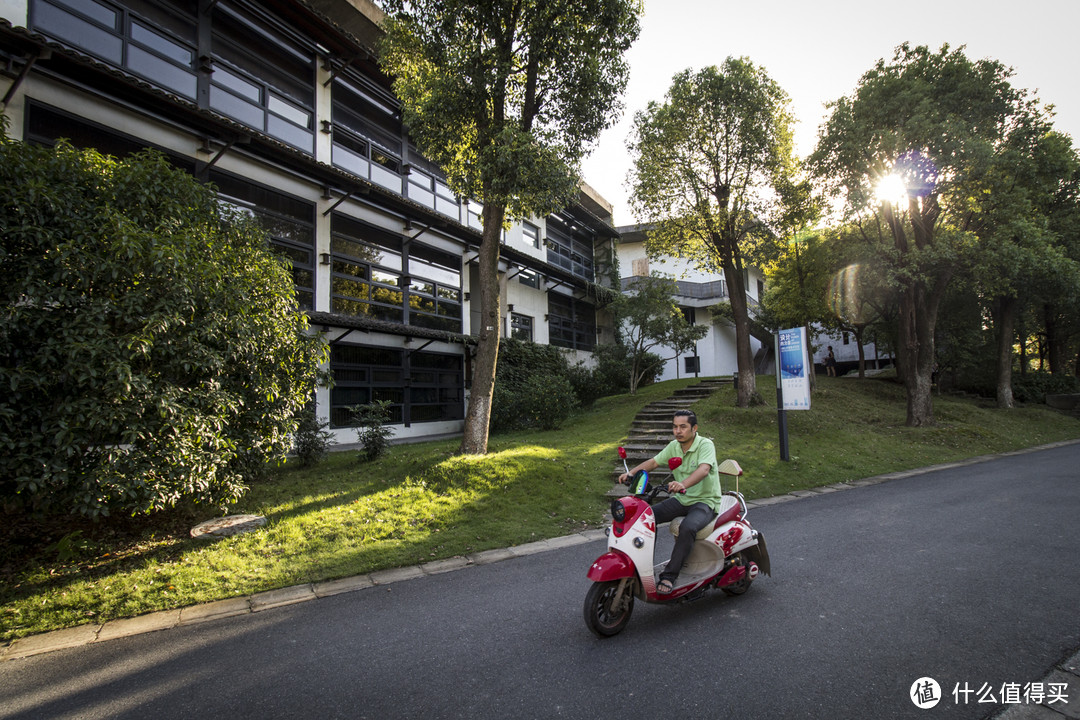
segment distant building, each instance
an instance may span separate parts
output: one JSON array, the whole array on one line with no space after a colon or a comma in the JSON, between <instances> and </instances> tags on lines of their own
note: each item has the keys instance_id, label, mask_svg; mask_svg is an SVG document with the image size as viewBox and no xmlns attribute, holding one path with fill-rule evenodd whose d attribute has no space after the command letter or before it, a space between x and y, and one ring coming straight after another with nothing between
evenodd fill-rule
<instances>
[{"instance_id":1,"label":"distant building","mask_svg":"<svg viewBox=\"0 0 1080 720\"><path fill-rule=\"evenodd\" d=\"M317 409L343 442L354 441L347 406L388 399L398 437L420 437L462 430L479 297L473 297L482 206L451 192L440 169L418 152L403 128L399 104L374 58L382 11L366 0L0 0L0 94L11 137L49 146L61 138L120 157L150 146L202 181L216 183L223 201L252 213L271 234L273 245L292 265L297 299L330 344L334 388L317 390ZM576 203L561 212L515 225L504 236L501 262L505 334L562 347L586 357L600 339L613 339L610 319L596 309L596 284L606 284L617 231L611 226L611 207L586 186Z\"/></svg>"},{"instance_id":2,"label":"distant building","mask_svg":"<svg viewBox=\"0 0 1080 720\"><path fill-rule=\"evenodd\" d=\"M692 324L709 327L708 334L698 342L694 352L677 356L668 348L653 350L666 359L661 380L700 376L730 376L738 371L735 329L729 322L714 323L710 307L730 299L723 273L710 273L699 270L691 261L678 258L650 259L645 252L646 225L619 226L618 256L623 292L630 290L636 277L646 277L655 272L673 277L678 287L675 301ZM772 372L771 344L763 345L760 338L751 338L751 349L754 354L757 373ZM764 290L763 275L756 269L747 269L746 285L748 291L747 300L752 312Z\"/></svg>"}]
</instances>

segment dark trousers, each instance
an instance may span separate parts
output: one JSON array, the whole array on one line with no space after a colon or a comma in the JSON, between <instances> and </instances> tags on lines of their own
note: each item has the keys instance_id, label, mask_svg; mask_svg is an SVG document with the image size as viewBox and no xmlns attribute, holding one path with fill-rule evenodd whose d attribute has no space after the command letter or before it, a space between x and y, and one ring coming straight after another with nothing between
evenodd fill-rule
<instances>
[{"instance_id":1,"label":"dark trousers","mask_svg":"<svg viewBox=\"0 0 1080 720\"><path fill-rule=\"evenodd\" d=\"M668 580L674 583L696 540L696 534L716 516L713 511L706 503L697 503L687 506L674 497L669 497L652 507L657 524L669 522L676 517L682 516L685 518L680 526L670 560L665 569L660 576L661 580Z\"/></svg>"}]
</instances>

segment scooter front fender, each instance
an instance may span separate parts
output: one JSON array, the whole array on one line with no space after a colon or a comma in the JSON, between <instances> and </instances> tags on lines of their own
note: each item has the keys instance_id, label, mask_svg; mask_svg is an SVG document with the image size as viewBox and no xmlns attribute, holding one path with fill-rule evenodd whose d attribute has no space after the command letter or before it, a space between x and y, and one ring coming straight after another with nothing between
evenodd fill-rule
<instances>
[{"instance_id":1,"label":"scooter front fender","mask_svg":"<svg viewBox=\"0 0 1080 720\"><path fill-rule=\"evenodd\" d=\"M602 582L627 578L632 578L636 576L636 570L633 562L628 555L618 550L611 550L597 558L591 566L587 575L589 579L595 582Z\"/></svg>"}]
</instances>

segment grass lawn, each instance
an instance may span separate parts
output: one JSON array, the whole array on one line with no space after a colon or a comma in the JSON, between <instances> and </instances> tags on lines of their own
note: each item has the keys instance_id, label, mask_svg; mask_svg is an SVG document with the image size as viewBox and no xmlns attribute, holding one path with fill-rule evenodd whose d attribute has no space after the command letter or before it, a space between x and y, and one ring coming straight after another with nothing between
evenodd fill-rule
<instances>
[{"instance_id":1,"label":"grass lawn","mask_svg":"<svg viewBox=\"0 0 1080 720\"><path fill-rule=\"evenodd\" d=\"M191 540L188 528L219 513L209 508L182 508L154 519L79 526L80 533L57 545L70 526L47 533L29 526L10 528L0 541L0 641L56 629L445 558L599 527L606 512L617 450L639 408L693 382L681 379L643 388L637 396L607 397L557 431L493 436L486 457L454 457L458 440L396 446L379 461L359 465L354 452L335 453L315 468L279 467L228 512L263 514L269 522L256 533L213 541ZM935 397L935 428L906 428L904 390L892 381L821 377L809 411L788 412L791 462L780 462L772 376L759 378L759 389L771 405L747 410L734 409L734 390L728 387L696 405L701 432L716 441L719 456L736 458L746 471L739 488L751 499L894 471L1080 437L1080 422L1039 405L998 412L988 400Z\"/></svg>"}]
</instances>

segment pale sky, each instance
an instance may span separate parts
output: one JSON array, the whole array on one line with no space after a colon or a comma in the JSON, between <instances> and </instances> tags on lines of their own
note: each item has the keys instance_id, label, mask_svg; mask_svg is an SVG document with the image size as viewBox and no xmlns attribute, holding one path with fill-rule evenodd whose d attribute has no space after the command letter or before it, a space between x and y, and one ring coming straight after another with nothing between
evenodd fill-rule
<instances>
[{"instance_id":1,"label":"pale sky","mask_svg":"<svg viewBox=\"0 0 1080 720\"><path fill-rule=\"evenodd\" d=\"M918 3L881 2L877 0L646 0L641 36L628 53L632 72L624 99L625 111L619 123L601 136L596 148L583 164L584 180L612 204L616 226L636 223L629 210L625 180L631 165L625 145L634 112L643 109L650 100L662 101L673 75L681 70L721 64L728 56L745 56L764 69L791 97L791 108L798 122L795 128L796 151L803 158L813 150L820 124L828 117L825 104L853 92L861 76L880 58L891 59L895 47L905 42L937 49L946 42L952 47L965 46L969 59L993 58L1014 69L1013 85L1036 91L1042 102L1056 107L1055 127L1080 145L1080 57L1077 53L1077 34L1080 29L1080 0L934 0Z\"/></svg>"}]
</instances>

